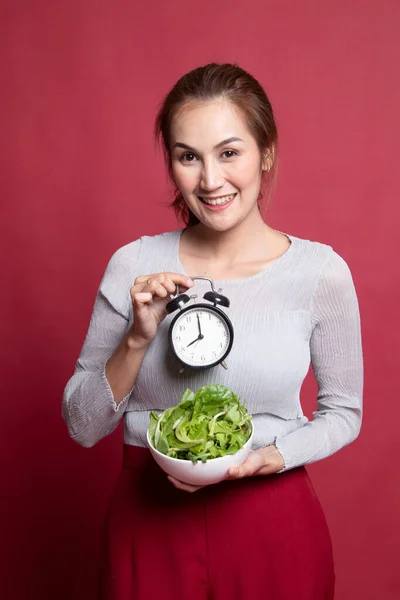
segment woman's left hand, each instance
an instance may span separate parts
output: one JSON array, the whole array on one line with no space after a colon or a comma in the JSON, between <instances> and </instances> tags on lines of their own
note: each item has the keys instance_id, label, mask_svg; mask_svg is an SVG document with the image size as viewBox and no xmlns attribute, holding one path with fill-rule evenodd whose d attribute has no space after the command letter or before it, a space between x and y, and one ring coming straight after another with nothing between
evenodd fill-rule
<instances>
[{"instance_id":1,"label":"woman's left hand","mask_svg":"<svg viewBox=\"0 0 400 600\"><path fill-rule=\"evenodd\" d=\"M270 445L255 451L251 451L246 461L237 467L232 467L228 472L227 480L240 479L244 477L268 475L274 474L283 469L285 465L282 457L275 445ZM189 492L194 492L205 486L195 486L180 481L171 476L167 477L176 488Z\"/></svg>"}]
</instances>

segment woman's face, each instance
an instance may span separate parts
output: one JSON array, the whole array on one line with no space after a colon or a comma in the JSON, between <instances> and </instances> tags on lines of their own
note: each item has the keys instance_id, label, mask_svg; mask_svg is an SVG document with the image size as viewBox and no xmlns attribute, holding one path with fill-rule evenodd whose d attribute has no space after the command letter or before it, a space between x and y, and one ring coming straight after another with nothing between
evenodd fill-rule
<instances>
[{"instance_id":1,"label":"woman's face","mask_svg":"<svg viewBox=\"0 0 400 600\"><path fill-rule=\"evenodd\" d=\"M204 225L219 231L225 231L237 225L258 209L257 202L261 182L262 170L266 168L266 162L262 163L261 155L255 139L249 130L241 114L231 102L222 99L208 102L197 102L184 107L173 119L171 131L171 153L173 178L189 208Z\"/></svg>"}]
</instances>

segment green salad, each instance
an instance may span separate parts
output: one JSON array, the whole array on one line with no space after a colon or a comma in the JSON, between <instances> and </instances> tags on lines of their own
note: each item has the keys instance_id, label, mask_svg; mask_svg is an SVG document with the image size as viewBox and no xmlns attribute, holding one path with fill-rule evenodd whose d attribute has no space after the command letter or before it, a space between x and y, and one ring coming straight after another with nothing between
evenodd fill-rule
<instances>
[{"instance_id":1,"label":"green salad","mask_svg":"<svg viewBox=\"0 0 400 600\"><path fill-rule=\"evenodd\" d=\"M252 432L251 417L245 406L227 386L212 384L200 388L196 394L188 388L176 406L167 409L159 416L153 410L150 415L149 435L152 446L160 452L170 457L187 460L204 462L210 459L236 453L248 440Z\"/></svg>"}]
</instances>

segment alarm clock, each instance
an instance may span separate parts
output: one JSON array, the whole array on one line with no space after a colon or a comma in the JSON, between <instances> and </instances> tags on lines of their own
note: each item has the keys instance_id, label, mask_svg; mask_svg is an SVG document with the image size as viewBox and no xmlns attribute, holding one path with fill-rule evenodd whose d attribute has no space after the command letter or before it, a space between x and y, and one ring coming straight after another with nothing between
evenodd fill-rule
<instances>
[{"instance_id":1,"label":"alarm clock","mask_svg":"<svg viewBox=\"0 0 400 600\"><path fill-rule=\"evenodd\" d=\"M188 306L184 306L192 299L196 299L198 295L189 295L185 293L180 293L178 285L175 294L165 307L168 314L172 313L179 309L178 313L171 322L169 329L169 345L174 355L183 365L196 369L205 369L221 364L226 370L227 366L225 360L231 350L234 337L233 327L229 318L220 307L230 307L230 302L228 298L215 291L213 282L210 278L203 276L193 276L191 280L205 280L210 283L211 291L207 291L203 297L208 303L193 303Z\"/></svg>"}]
</instances>

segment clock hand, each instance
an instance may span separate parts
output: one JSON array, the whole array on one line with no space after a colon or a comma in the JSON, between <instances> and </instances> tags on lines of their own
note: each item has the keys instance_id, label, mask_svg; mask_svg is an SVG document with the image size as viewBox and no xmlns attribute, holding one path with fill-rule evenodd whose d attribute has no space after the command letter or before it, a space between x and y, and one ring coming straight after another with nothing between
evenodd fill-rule
<instances>
[{"instance_id":1,"label":"clock hand","mask_svg":"<svg viewBox=\"0 0 400 600\"><path fill-rule=\"evenodd\" d=\"M202 335L200 320L199 315L197 312L197 317L199 332L199 336L202 336L201 338L201 340L203 336Z\"/></svg>"},{"instance_id":2,"label":"clock hand","mask_svg":"<svg viewBox=\"0 0 400 600\"><path fill-rule=\"evenodd\" d=\"M203 335L202 337L198 336L197 338L190 343L188 344L187 348L193 344L201 339L202 339Z\"/></svg>"},{"instance_id":3,"label":"clock hand","mask_svg":"<svg viewBox=\"0 0 400 600\"><path fill-rule=\"evenodd\" d=\"M200 340L204 339L204 335L200 333L198 337L194 340L188 344L189 345L185 347L188 347L195 343L196 342L200 341Z\"/></svg>"}]
</instances>

